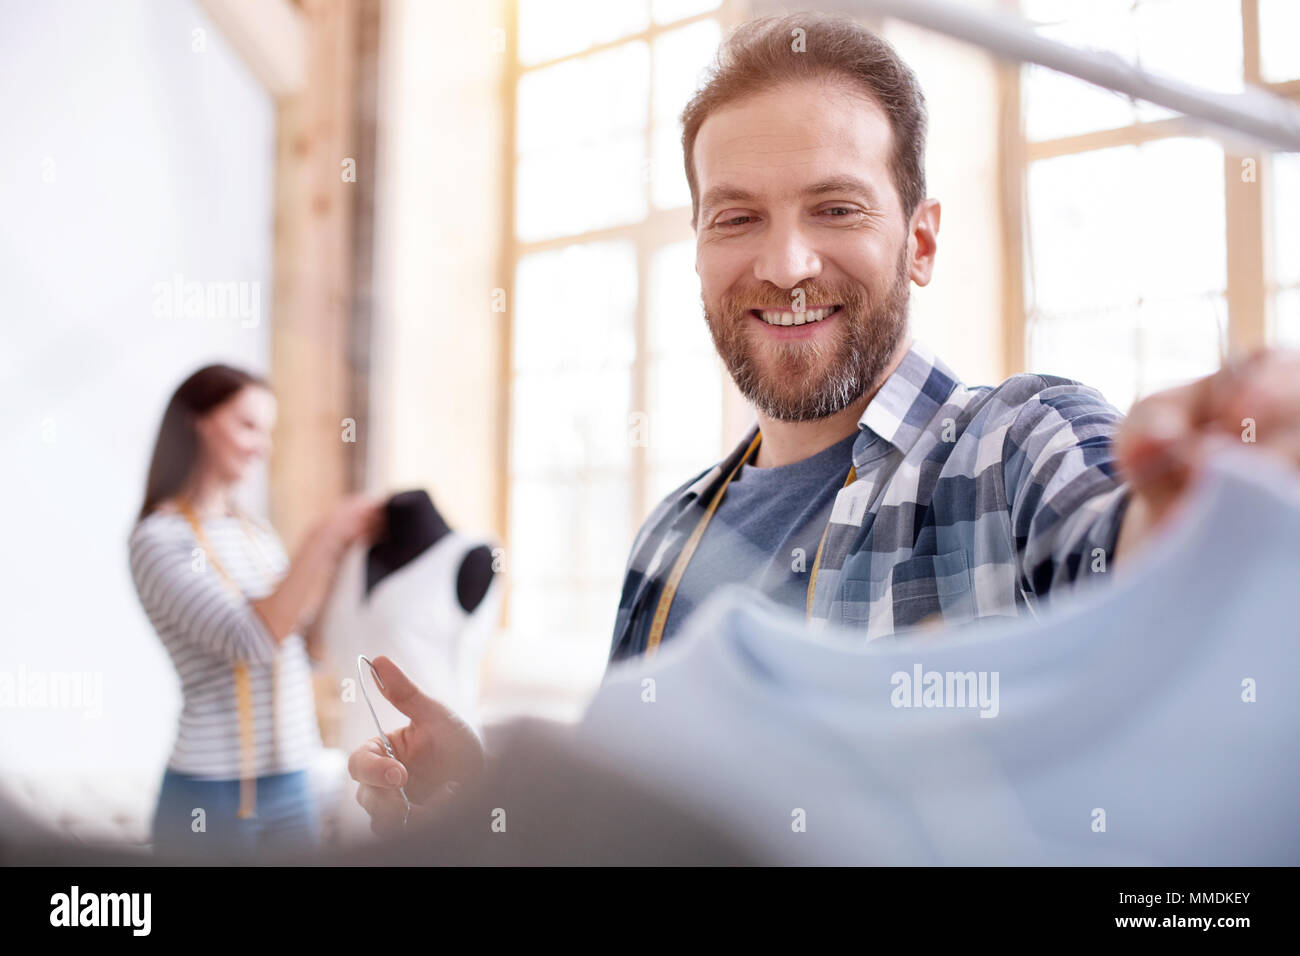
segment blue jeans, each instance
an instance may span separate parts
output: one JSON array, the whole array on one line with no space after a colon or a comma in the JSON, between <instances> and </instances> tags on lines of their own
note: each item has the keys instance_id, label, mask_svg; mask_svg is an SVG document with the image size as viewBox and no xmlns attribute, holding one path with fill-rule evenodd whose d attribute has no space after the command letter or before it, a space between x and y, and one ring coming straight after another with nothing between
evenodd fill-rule
<instances>
[{"instance_id":1,"label":"blue jeans","mask_svg":"<svg viewBox=\"0 0 1300 956\"><path fill-rule=\"evenodd\" d=\"M152 827L154 851L183 856L198 863L217 857L252 857L259 850L295 851L316 848L320 842L320 825L306 770L258 777L256 781L256 816L246 819L238 819L240 780L207 780L166 769Z\"/></svg>"}]
</instances>

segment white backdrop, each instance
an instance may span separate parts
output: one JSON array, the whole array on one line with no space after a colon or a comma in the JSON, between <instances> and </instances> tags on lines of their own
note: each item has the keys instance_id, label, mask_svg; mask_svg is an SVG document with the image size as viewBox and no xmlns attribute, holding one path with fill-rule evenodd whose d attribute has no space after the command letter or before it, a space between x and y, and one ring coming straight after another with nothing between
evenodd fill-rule
<instances>
[{"instance_id":1,"label":"white backdrop","mask_svg":"<svg viewBox=\"0 0 1300 956\"><path fill-rule=\"evenodd\" d=\"M137 603L128 570L126 542L141 500L149 455L165 401L182 378L207 361L227 361L264 373L269 363L274 104L196 4L188 0L49 0L0 0L0 387L3 466L0 470L0 680L29 680L54 672L85 674L102 681L102 707L50 709L0 697L0 772L44 775L96 771L123 778L162 773L180 705L178 680ZM155 283L172 284L179 273L185 283L241 282L259 294L258 323L236 317L159 315ZM248 503L264 507L265 476L258 476Z\"/></svg>"}]
</instances>

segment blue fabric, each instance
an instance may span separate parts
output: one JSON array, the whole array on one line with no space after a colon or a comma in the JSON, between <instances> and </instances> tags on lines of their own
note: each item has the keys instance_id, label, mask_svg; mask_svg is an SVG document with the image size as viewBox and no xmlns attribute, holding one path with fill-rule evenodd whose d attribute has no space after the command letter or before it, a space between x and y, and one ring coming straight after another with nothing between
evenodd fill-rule
<instances>
[{"instance_id":1,"label":"blue fabric","mask_svg":"<svg viewBox=\"0 0 1300 956\"><path fill-rule=\"evenodd\" d=\"M153 824L154 852L183 855L196 860L251 854L260 849L292 850L313 848L320 844L320 823L306 770L257 777L256 816L248 819L238 819L240 780L207 780L168 769L164 775ZM196 832L196 809L203 809L203 830Z\"/></svg>"},{"instance_id":2,"label":"blue fabric","mask_svg":"<svg viewBox=\"0 0 1300 956\"><path fill-rule=\"evenodd\" d=\"M1055 602L1038 618L932 631L902 639L865 642L849 627L815 628L743 590L725 589L699 609L675 640L652 659L632 659L613 668L577 729L594 762L684 798L701 817L725 820L761 858L775 862L821 865L1020 865L1153 864L1189 866L1300 865L1300 694L1300 627L1296 620L1296 582L1300 577L1300 483L1294 470L1262 452L1230 447L1214 460L1172 524L1120 561L1100 585ZM908 570L907 587L928 577Z\"/></svg>"},{"instance_id":3,"label":"blue fabric","mask_svg":"<svg viewBox=\"0 0 1300 956\"><path fill-rule=\"evenodd\" d=\"M830 518L831 508L852 464L852 452L857 432L805 460L787 465L761 469L746 464L730 484L679 584L665 627L663 639L668 641L689 617L690 612L720 586L731 583L749 585L773 601L802 615L805 611L809 578L820 540Z\"/></svg>"}]
</instances>

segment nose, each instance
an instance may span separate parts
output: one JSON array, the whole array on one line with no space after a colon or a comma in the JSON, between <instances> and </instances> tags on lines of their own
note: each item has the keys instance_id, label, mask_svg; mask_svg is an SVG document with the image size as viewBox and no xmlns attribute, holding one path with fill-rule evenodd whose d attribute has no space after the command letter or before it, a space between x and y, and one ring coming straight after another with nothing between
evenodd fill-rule
<instances>
[{"instance_id":1,"label":"nose","mask_svg":"<svg viewBox=\"0 0 1300 956\"><path fill-rule=\"evenodd\" d=\"M820 276L822 265L820 257L799 228L795 225L781 227L773 224L765 236L754 266L754 275L757 280L768 282L782 289L792 289L800 283Z\"/></svg>"}]
</instances>

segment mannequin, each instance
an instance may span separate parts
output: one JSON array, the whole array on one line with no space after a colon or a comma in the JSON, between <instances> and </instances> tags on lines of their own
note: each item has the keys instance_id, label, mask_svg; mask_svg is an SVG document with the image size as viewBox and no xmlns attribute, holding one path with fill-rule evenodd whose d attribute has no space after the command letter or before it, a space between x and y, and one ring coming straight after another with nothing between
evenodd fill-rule
<instances>
[{"instance_id":1,"label":"mannequin","mask_svg":"<svg viewBox=\"0 0 1300 956\"><path fill-rule=\"evenodd\" d=\"M479 673L486 644L499 622L500 590L489 544L454 532L423 489L395 494L385 505L386 529L370 548L358 545L344 555L331 596L322 613L321 633L325 663L342 688L337 745L349 752L377 732L359 689L343 682L358 680L357 656L389 656L427 693L461 715L478 730ZM369 830L364 812L355 802L352 788L345 787L339 804L345 836ZM404 725L408 720L370 686L375 712L387 732Z\"/></svg>"}]
</instances>

